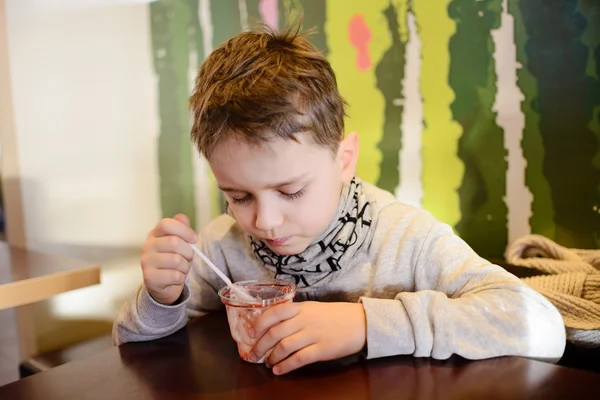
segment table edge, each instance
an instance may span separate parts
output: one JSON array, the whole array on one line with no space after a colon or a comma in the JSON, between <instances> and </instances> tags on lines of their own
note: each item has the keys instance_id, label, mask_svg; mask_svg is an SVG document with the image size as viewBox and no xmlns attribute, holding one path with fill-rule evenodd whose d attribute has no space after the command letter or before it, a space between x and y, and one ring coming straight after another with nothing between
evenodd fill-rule
<instances>
[{"instance_id":1,"label":"table edge","mask_svg":"<svg viewBox=\"0 0 600 400\"><path fill-rule=\"evenodd\" d=\"M55 295L101 283L99 265L79 268L67 271L63 271L24 280L21 280L0 285L0 310L13 307L29 304L47 299Z\"/></svg>"}]
</instances>

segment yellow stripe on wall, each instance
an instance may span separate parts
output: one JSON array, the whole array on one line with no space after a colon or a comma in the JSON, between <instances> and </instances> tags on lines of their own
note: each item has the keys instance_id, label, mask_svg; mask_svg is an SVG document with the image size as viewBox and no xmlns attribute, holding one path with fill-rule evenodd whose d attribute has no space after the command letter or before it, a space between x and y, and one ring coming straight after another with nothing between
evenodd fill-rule
<instances>
[{"instance_id":1,"label":"yellow stripe on wall","mask_svg":"<svg viewBox=\"0 0 600 400\"><path fill-rule=\"evenodd\" d=\"M422 135L423 183L424 193L422 205L439 219L453 226L460 220L460 205L458 191L464 171L464 165L457 155L458 143L462 130L459 124L453 120L450 106L455 96L448 82L450 59L448 44L451 37L455 32L455 23L447 16L447 0L413 1L413 8L417 19L422 48L421 90L423 98L424 128Z\"/></svg>"},{"instance_id":2,"label":"yellow stripe on wall","mask_svg":"<svg viewBox=\"0 0 600 400\"><path fill-rule=\"evenodd\" d=\"M375 68L386 50L392 44L383 10L389 6L389 0L373 0L369 1L357 0L328 0L327 5L327 19L325 27L329 51L329 60L335 71L341 93L349 104L346 122L346 132L357 132L360 139L360 154L357 167L357 174L364 180L374 183L378 180L380 172L381 153L376 146L381 139L383 130L385 105L383 97L376 85ZM352 44L349 26L354 21L363 21L371 37L366 45L369 68L359 69L357 62L359 52L356 46Z\"/></svg>"}]
</instances>

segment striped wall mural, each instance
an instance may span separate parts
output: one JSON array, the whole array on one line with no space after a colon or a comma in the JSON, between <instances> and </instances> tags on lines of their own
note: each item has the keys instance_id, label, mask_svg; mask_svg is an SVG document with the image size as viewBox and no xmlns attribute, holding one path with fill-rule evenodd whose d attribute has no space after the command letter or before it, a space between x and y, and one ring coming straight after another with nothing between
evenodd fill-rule
<instances>
[{"instance_id":1,"label":"striped wall mural","mask_svg":"<svg viewBox=\"0 0 600 400\"><path fill-rule=\"evenodd\" d=\"M508 242L524 234L539 233L569 247L600 248L600 2L594 0L166 0L149 4L154 66L158 84L160 121L159 154L162 214L168 216L185 211L199 227L221 211L223 200L204 161L199 158L189 144L189 123L187 100L197 67L211 50L258 19L280 28L299 11L304 13L304 28L317 27L317 34L310 39L327 56L336 72L341 92L349 103L347 130L359 132L361 146L358 175L396 194L404 202L426 208L441 220L452 225L456 232L484 256L501 257Z\"/></svg>"}]
</instances>

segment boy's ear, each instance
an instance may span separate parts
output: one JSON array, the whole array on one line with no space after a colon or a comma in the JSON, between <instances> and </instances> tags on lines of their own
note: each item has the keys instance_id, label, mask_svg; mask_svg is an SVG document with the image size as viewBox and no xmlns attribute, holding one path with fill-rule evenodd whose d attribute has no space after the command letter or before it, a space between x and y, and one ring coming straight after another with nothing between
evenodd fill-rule
<instances>
[{"instance_id":1,"label":"boy's ear","mask_svg":"<svg viewBox=\"0 0 600 400\"><path fill-rule=\"evenodd\" d=\"M341 141L339 151L339 157L341 164L342 172L341 176L344 183L350 182L354 176L356 168L359 152L359 139L356 132L351 132Z\"/></svg>"}]
</instances>

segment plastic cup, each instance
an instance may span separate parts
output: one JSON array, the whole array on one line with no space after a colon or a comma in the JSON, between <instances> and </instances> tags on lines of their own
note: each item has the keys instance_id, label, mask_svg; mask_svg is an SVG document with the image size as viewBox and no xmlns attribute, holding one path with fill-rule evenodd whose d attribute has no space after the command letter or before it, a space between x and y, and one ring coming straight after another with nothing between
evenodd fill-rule
<instances>
[{"instance_id":1,"label":"plastic cup","mask_svg":"<svg viewBox=\"0 0 600 400\"><path fill-rule=\"evenodd\" d=\"M237 344L239 355L242 360L250 362L248 359L248 354L257 340L249 337L248 331L254 321L265 311L275 305L292 302L295 296L296 286L292 283L282 280L273 279L275 280L256 280L237 282L233 284L250 294L257 300L251 302L238 299L228 286L223 287L218 293L223 304L225 305L231 334ZM264 362L264 358L256 363Z\"/></svg>"}]
</instances>

